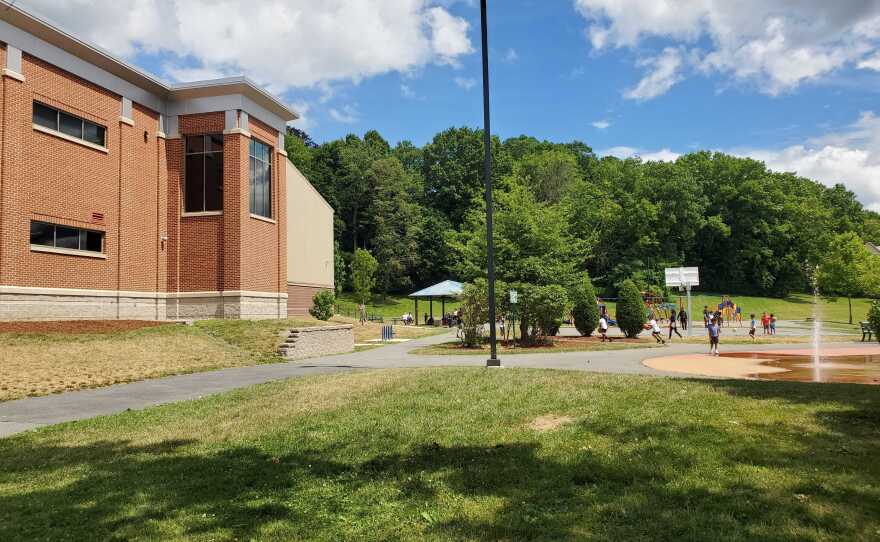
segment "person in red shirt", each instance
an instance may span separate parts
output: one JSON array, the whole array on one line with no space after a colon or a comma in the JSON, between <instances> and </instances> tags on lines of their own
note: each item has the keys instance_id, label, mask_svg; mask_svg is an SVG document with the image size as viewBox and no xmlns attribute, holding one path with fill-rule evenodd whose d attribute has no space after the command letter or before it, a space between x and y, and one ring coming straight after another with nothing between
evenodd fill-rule
<instances>
[{"instance_id":1,"label":"person in red shirt","mask_svg":"<svg viewBox=\"0 0 880 542\"><path fill-rule=\"evenodd\" d=\"M767 312L763 312L761 320L763 329L763 334L766 335L770 334L770 318Z\"/></svg>"}]
</instances>

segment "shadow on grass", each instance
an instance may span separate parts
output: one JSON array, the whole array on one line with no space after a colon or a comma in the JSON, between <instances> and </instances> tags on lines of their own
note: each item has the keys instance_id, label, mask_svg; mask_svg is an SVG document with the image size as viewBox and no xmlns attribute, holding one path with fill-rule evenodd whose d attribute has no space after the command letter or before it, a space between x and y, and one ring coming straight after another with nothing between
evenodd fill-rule
<instances>
[{"instance_id":1,"label":"shadow on grass","mask_svg":"<svg viewBox=\"0 0 880 542\"><path fill-rule=\"evenodd\" d=\"M661 423L624 422L616 418L583 420L557 430L572 445L565 454L529 432L514 441L469 445L411 442L402 453L366 453L367 458L349 461L332 459L335 449L312 446L277 456L255 445L230 446L215 452L205 451L196 441L176 440L141 447L124 442L100 442L82 446L45 445L26 438L0 448L0 540L68 540L211 538L247 540L269 538L267 531L282 533L277 539L417 539L419 534L439 539L518 540L597 539L608 540L771 540L868 539L880 536L877 459L880 415L876 390L860 386L831 389L800 383L704 381L734 396L783 402L830 405L815 415L827 432L795 432L792 426L755 425L729 430L724 427L667 420ZM55 471L77 473L72 483L43 483L12 494L3 487ZM353 516L374 524L348 536L341 534ZM595 451L588 444L599 438L611 443L611 450ZM756 482L755 470L776 478L772 483ZM449 508L466 500L471 508Z\"/></svg>"}]
</instances>

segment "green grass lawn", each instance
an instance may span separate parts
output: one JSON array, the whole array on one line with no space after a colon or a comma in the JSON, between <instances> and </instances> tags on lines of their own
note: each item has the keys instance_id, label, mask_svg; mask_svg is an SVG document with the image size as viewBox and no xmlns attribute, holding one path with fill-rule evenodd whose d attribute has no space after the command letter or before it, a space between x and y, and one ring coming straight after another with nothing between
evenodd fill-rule
<instances>
[{"instance_id":1,"label":"green grass lawn","mask_svg":"<svg viewBox=\"0 0 880 542\"><path fill-rule=\"evenodd\" d=\"M309 378L258 386L210 398L58 426L0 440L0 540L250 540L273 541L307 540L410 541L433 540L771 540L776 541L877 540L880 534L880 396L873 386L647 378L546 370L423 369L367 372Z\"/></svg>"},{"instance_id":2,"label":"green grass lawn","mask_svg":"<svg viewBox=\"0 0 880 542\"><path fill-rule=\"evenodd\" d=\"M406 296L392 295L385 297L374 295L370 303L366 303L368 313L378 315L387 318L399 317L409 311L414 315L416 314L414 301ZM359 300L352 292L345 292L338 297L339 307L350 312L356 317L356 310ZM419 300L419 322L423 323L424 314L430 312L428 301ZM445 306L446 312L450 313L461 305L459 301L447 300ZM439 300L435 300L433 306L433 314L437 320L442 314L442 305Z\"/></svg>"}]
</instances>

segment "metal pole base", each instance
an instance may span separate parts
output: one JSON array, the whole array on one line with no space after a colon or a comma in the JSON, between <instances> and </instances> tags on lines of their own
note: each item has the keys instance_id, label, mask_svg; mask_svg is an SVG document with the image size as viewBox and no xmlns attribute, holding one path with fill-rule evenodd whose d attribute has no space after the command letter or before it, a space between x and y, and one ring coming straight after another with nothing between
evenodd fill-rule
<instances>
[{"instance_id":1,"label":"metal pole base","mask_svg":"<svg viewBox=\"0 0 880 542\"><path fill-rule=\"evenodd\" d=\"M501 360L496 358L488 358L486 362L486 367L501 367Z\"/></svg>"}]
</instances>

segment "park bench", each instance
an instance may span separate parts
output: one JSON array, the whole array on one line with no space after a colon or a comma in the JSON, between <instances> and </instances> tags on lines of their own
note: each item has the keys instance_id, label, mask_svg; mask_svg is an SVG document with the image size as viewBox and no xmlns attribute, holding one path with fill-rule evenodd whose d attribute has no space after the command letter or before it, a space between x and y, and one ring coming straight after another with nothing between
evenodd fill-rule
<instances>
[{"instance_id":1,"label":"park bench","mask_svg":"<svg viewBox=\"0 0 880 542\"><path fill-rule=\"evenodd\" d=\"M384 319L382 316L370 315L367 319L371 322L375 322L384 323Z\"/></svg>"},{"instance_id":2,"label":"park bench","mask_svg":"<svg viewBox=\"0 0 880 542\"><path fill-rule=\"evenodd\" d=\"M873 331L871 326L869 322L860 322L861 329L862 333L862 342L868 341L869 343L872 339L872 335Z\"/></svg>"}]
</instances>

